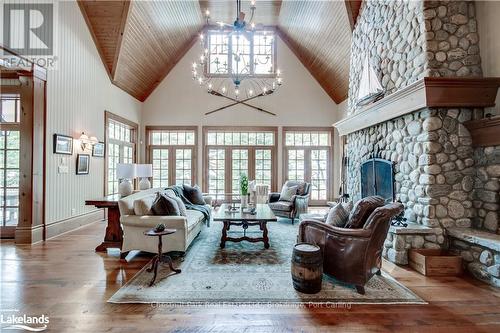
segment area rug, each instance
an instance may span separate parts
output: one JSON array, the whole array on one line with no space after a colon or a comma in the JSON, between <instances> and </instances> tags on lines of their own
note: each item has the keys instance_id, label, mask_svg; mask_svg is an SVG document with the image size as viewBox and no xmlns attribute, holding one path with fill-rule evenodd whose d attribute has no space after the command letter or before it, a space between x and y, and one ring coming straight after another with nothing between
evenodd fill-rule
<instances>
[{"instance_id":1,"label":"area rug","mask_svg":"<svg viewBox=\"0 0 500 333\"><path fill-rule=\"evenodd\" d=\"M265 250L262 243L243 242L239 243L227 242L224 250L219 247L222 223L213 222L209 228L205 227L189 248L185 256L176 259L174 263L182 269L182 273L173 275L165 264L159 269L156 283L151 287L147 287L153 273L147 273L148 264L110 298L107 302L116 303L145 303L196 304L254 304L259 303L278 304L323 304L327 303L402 304L427 304L422 299L388 275L375 276L365 285L366 295L359 295L353 286L343 284L325 275L323 277L322 291L316 294L306 294L298 292L293 288L290 270L291 253L296 239L298 228L297 224L293 225L286 219L281 219L275 223L268 223L270 243L271 247ZM240 233L242 228L233 227L229 233Z\"/></svg>"}]
</instances>

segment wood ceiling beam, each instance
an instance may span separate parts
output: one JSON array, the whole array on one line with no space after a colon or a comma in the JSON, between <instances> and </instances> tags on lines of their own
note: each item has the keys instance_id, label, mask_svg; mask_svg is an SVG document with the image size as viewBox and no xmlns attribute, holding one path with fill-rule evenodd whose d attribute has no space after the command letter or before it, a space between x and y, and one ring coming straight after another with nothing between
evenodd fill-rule
<instances>
[{"instance_id":1,"label":"wood ceiling beam","mask_svg":"<svg viewBox=\"0 0 500 333\"><path fill-rule=\"evenodd\" d=\"M362 0L344 0L345 5L348 15L349 21L351 28L352 32L353 31L356 24L360 9L362 4Z\"/></svg>"},{"instance_id":2,"label":"wood ceiling beam","mask_svg":"<svg viewBox=\"0 0 500 333\"><path fill-rule=\"evenodd\" d=\"M99 55L107 73L110 80L113 81L113 77L112 76L111 71L106 62L105 58L101 44L94 31L94 29L89 16L87 13L85 6L85 0L77 0L77 3L79 7L88 29L90 33L96 47Z\"/></svg>"},{"instance_id":3,"label":"wood ceiling beam","mask_svg":"<svg viewBox=\"0 0 500 333\"><path fill-rule=\"evenodd\" d=\"M111 74L113 78L115 77L116 69L118 63L118 59L120 54L121 48L127 22L129 16L130 8L132 1L125 1L121 17L121 21L120 26L118 37L117 44L113 61L113 65L112 67Z\"/></svg>"}]
</instances>

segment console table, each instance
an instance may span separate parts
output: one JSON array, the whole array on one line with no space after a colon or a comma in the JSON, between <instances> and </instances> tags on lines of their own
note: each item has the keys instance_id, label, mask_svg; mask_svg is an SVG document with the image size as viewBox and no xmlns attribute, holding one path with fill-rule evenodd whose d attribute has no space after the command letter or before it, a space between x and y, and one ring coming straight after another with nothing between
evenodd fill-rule
<instances>
[{"instance_id":1,"label":"console table","mask_svg":"<svg viewBox=\"0 0 500 333\"><path fill-rule=\"evenodd\" d=\"M107 209L107 225L103 242L95 248L95 252L106 252L108 248L119 248L121 249L123 237L123 231L121 227L120 220L120 214L118 206L118 202L120 198L120 195L115 194L96 199L90 200L86 200L84 204L94 206L98 208L102 208Z\"/></svg>"}]
</instances>

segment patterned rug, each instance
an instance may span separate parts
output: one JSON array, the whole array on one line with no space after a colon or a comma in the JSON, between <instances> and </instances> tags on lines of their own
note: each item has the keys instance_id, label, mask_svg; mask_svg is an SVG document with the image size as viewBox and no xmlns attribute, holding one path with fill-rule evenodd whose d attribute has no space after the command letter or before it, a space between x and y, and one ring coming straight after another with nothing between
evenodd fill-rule
<instances>
[{"instance_id":1,"label":"patterned rug","mask_svg":"<svg viewBox=\"0 0 500 333\"><path fill-rule=\"evenodd\" d=\"M292 225L288 219L280 219L275 223L268 223L271 248L265 250L262 243L241 242L237 243L227 242L224 250L219 247L222 224L216 221L208 228L204 227L202 232L193 242L184 257L175 259L175 264L182 269L182 273L173 275L166 265L161 265L156 282L151 288L147 286L153 274L146 272L147 265L109 299L110 303L156 303L187 304L244 304L267 303L298 304L341 303L396 304L427 304L423 300L388 275L375 276L365 285L366 295L359 295L353 286L345 285L329 277L324 274L321 292L311 295L298 292L293 288L290 270L290 260L298 229L298 224ZM241 228L232 227L228 234L240 234ZM254 233L259 228L254 226Z\"/></svg>"}]
</instances>

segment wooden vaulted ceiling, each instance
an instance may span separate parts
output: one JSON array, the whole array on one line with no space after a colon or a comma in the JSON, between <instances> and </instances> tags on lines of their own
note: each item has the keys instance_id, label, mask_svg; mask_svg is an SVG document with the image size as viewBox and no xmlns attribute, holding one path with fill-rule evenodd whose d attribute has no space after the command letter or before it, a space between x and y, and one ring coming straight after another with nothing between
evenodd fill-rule
<instances>
[{"instance_id":1,"label":"wooden vaulted ceiling","mask_svg":"<svg viewBox=\"0 0 500 333\"><path fill-rule=\"evenodd\" d=\"M205 22L203 14L207 8L213 21L219 20L230 23L234 21L236 7L235 0L163 1L78 0L79 5L109 76L113 83L139 100L144 101L197 40L198 33L203 29ZM351 30L353 27L361 5L361 1L269 0L257 0L257 6L255 22L268 26L276 26L278 32L283 40L336 103L340 103L347 97ZM249 15L250 0L242 0L242 9Z\"/></svg>"}]
</instances>

